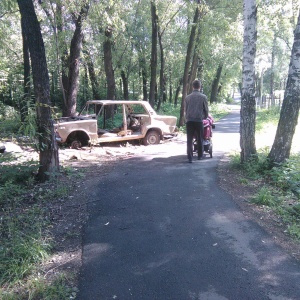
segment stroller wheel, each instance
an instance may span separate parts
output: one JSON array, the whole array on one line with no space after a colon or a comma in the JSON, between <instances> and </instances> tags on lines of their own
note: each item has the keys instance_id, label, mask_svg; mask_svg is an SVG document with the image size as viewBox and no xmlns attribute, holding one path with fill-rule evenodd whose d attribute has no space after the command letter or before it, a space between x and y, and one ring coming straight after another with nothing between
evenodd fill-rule
<instances>
[{"instance_id":1,"label":"stroller wheel","mask_svg":"<svg viewBox=\"0 0 300 300\"><path fill-rule=\"evenodd\" d=\"M212 147L213 149L212 144L210 144L208 152L209 152L210 156L211 159L213 157L212 152Z\"/></svg>"}]
</instances>

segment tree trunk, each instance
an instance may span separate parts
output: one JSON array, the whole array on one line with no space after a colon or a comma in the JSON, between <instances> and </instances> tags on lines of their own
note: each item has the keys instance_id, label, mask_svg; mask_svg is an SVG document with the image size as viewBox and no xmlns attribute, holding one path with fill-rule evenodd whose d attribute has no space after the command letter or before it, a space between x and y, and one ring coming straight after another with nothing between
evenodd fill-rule
<instances>
[{"instance_id":1,"label":"tree trunk","mask_svg":"<svg viewBox=\"0 0 300 300\"><path fill-rule=\"evenodd\" d=\"M38 20L34 8L32 0L18 0L18 3L21 15L24 32L27 38L32 66L33 84L37 107L37 121L40 156L39 154L40 165L37 177L39 181L43 182L49 178L49 173L56 172L59 168L58 149L55 139L52 120L51 117L50 94L50 85L44 45Z\"/></svg>"},{"instance_id":2,"label":"tree trunk","mask_svg":"<svg viewBox=\"0 0 300 300\"><path fill-rule=\"evenodd\" d=\"M64 26L62 7L61 1L59 1L58 0L56 9L57 21L57 37L58 39L57 43L57 47L60 47L57 50L59 54L57 59L59 60L59 56L60 54L61 68L60 81L60 85L63 97L63 111L66 110L67 105L67 101L66 94L68 90L68 83L69 85L68 79L69 59L67 43L66 43L64 35Z\"/></svg>"},{"instance_id":3,"label":"tree trunk","mask_svg":"<svg viewBox=\"0 0 300 300\"><path fill-rule=\"evenodd\" d=\"M199 6L197 6L194 17L188 45L185 64L184 72L183 77L183 86L182 97L180 113L179 126L183 126L184 124L184 105L185 97L187 96L188 86L188 79L190 67L191 57L193 52L195 41L196 31L198 26L198 22L200 15L200 13Z\"/></svg>"},{"instance_id":4,"label":"tree trunk","mask_svg":"<svg viewBox=\"0 0 300 300\"><path fill-rule=\"evenodd\" d=\"M240 132L241 162L243 163L247 161L256 154L255 137L255 123L256 113L255 90L255 64L254 64L256 52L256 46L257 32L256 28L257 20L257 9L255 0L244 0L244 31L243 54L242 93L241 97Z\"/></svg>"},{"instance_id":5,"label":"tree trunk","mask_svg":"<svg viewBox=\"0 0 300 300\"><path fill-rule=\"evenodd\" d=\"M146 68L145 59L143 58L141 63L142 71L142 79L143 95L143 100L146 101L148 100L147 85L147 72Z\"/></svg>"},{"instance_id":6,"label":"tree trunk","mask_svg":"<svg viewBox=\"0 0 300 300\"><path fill-rule=\"evenodd\" d=\"M288 79L286 86L285 94L281 110L280 117L276 133L275 139L268 157L269 157L271 164L280 163L284 162L285 160L289 158L293 138L297 124L299 115L300 101L300 80L299 76L300 72L300 59L299 61L300 53L300 13L299 11L298 21L296 28L294 32L294 42L292 50L289 68Z\"/></svg>"},{"instance_id":7,"label":"tree trunk","mask_svg":"<svg viewBox=\"0 0 300 300\"><path fill-rule=\"evenodd\" d=\"M150 82L149 101L150 105L154 108L155 102L156 80L157 60L157 49L158 29L158 18L156 10L156 5L154 1L151 1L151 7L152 27L152 40L151 61L151 69Z\"/></svg>"},{"instance_id":8,"label":"tree trunk","mask_svg":"<svg viewBox=\"0 0 300 300\"><path fill-rule=\"evenodd\" d=\"M188 82L188 93L191 93L193 91L192 82L196 79L198 67L198 56L197 51L194 51L193 59L192 62L191 69Z\"/></svg>"},{"instance_id":9,"label":"tree trunk","mask_svg":"<svg viewBox=\"0 0 300 300\"><path fill-rule=\"evenodd\" d=\"M89 7L87 3L81 10L78 17L75 21L75 31L71 43L70 49L69 64L68 85L68 89L66 95L66 106L63 112L63 116L67 117L68 116L72 116L76 115L76 103L79 85L79 75L80 57L82 45L83 35L82 26L83 28L83 21L87 14Z\"/></svg>"},{"instance_id":10,"label":"tree trunk","mask_svg":"<svg viewBox=\"0 0 300 300\"><path fill-rule=\"evenodd\" d=\"M212 87L210 101L211 104L217 102L217 97L219 89L219 85L222 71L223 67L223 63L219 63L215 77L212 84Z\"/></svg>"},{"instance_id":11,"label":"tree trunk","mask_svg":"<svg viewBox=\"0 0 300 300\"><path fill-rule=\"evenodd\" d=\"M172 74L171 69L170 67L169 74L169 103L172 103L173 93L172 78Z\"/></svg>"},{"instance_id":12,"label":"tree trunk","mask_svg":"<svg viewBox=\"0 0 300 300\"><path fill-rule=\"evenodd\" d=\"M179 95L183 80L181 78L180 80L175 93L174 104L175 107L177 107L178 103L178 99Z\"/></svg>"},{"instance_id":13,"label":"tree trunk","mask_svg":"<svg viewBox=\"0 0 300 300\"><path fill-rule=\"evenodd\" d=\"M102 99L101 98L100 93L100 87L99 83L97 79L96 73L94 68L94 64L89 50L87 48L83 39L83 53L85 57L85 60L87 65L89 76L91 83L93 95L93 99L98 100Z\"/></svg>"},{"instance_id":14,"label":"tree trunk","mask_svg":"<svg viewBox=\"0 0 300 300\"><path fill-rule=\"evenodd\" d=\"M199 56L198 52L200 41L201 31L199 26L198 28L197 35L195 39L195 44L193 58L191 66L190 74L189 75L187 93L191 93L193 91L192 82L196 79L199 68Z\"/></svg>"},{"instance_id":15,"label":"tree trunk","mask_svg":"<svg viewBox=\"0 0 300 300\"><path fill-rule=\"evenodd\" d=\"M24 95L21 100L20 102L21 122L25 122L26 118L28 115L28 104L30 101L31 96L30 77L30 56L27 38L25 33L24 30L24 26L21 22L22 31L23 49L24 73L24 82L23 87ZM23 18L22 21L24 20Z\"/></svg>"},{"instance_id":16,"label":"tree trunk","mask_svg":"<svg viewBox=\"0 0 300 300\"><path fill-rule=\"evenodd\" d=\"M276 40L276 34L274 35L272 51L271 62L271 66L270 83L270 92L271 102L271 106L275 106L274 89L274 70L275 58Z\"/></svg>"},{"instance_id":17,"label":"tree trunk","mask_svg":"<svg viewBox=\"0 0 300 300\"><path fill-rule=\"evenodd\" d=\"M115 100L116 87L115 80L113 65L112 60L112 29L110 28L106 28L105 33L105 40L103 45L104 53L104 63L106 76L107 88L107 99L110 100Z\"/></svg>"},{"instance_id":18,"label":"tree trunk","mask_svg":"<svg viewBox=\"0 0 300 300\"><path fill-rule=\"evenodd\" d=\"M129 100L129 96L128 83L128 79L126 75L124 69L123 71L122 69L121 74L123 89L123 94L124 100Z\"/></svg>"},{"instance_id":19,"label":"tree trunk","mask_svg":"<svg viewBox=\"0 0 300 300\"><path fill-rule=\"evenodd\" d=\"M160 51L160 75L159 94L158 103L157 107L157 111L161 110L160 109L161 103L164 101L166 93L165 73L165 64L164 51L162 43L162 35L160 32L160 30L158 30L158 36Z\"/></svg>"}]
</instances>

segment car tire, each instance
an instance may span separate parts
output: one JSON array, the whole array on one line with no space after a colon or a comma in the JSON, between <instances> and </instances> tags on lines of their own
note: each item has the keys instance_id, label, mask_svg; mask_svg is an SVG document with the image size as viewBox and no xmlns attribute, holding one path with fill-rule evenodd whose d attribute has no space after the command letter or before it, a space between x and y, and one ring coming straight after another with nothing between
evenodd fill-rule
<instances>
[{"instance_id":1,"label":"car tire","mask_svg":"<svg viewBox=\"0 0 300 300\"><path fill-rule=\"evenodd\" d=\"M155 130L149 130L143 140L144 145L152 145L159 144L160 142L160 134Z\"/></svg>"},{"instance_id":2,"label":"car tire","mask_svg":"<svg viewBox=\"0 0 300 300\"><path fill-rule=\"evenodd\" d=\"M73 149L80 149L82 146L81 142L77 140L75 140L71 142L70 148Z\"/></svg>"}]
</instances>

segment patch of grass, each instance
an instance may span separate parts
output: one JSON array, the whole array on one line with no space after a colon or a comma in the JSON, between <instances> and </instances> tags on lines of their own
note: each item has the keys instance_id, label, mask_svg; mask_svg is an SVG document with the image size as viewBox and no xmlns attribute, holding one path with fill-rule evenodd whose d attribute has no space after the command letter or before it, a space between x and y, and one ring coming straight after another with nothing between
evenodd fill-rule
<instances>
[{"instance_id":1,"label":"patch of grass","mask_svg":"<svg viewBox=\"0 0 300 300\"><path fill-rule=\"evenodd\" d=\"M273 107L269 109L264 109L257 112L256 119L256 131L258 131L262 130L267 123L270 123L276 125L278 122L280 114L280 109L279 111L278 107Z\"/></svg>"},{"instance_id":2,"label":"patch of grass","mask_svg":"<svg viewBox=\"0 0 300 300\"><path fill-rule=\"evenodd\" d=\"M299 222L297 223L293 223L289 225L288 226L287 232L293 237L298 240L300 241L300 226Z\"/></svg>"},{"instance_id":3,"label":"patch of grass","mask_svg":"<svg viewBox=\"0 0 300 300\"><path fill-rule=\"evenodd\" d=\"M240 158L240 154L236 153L232 154L231 157L231 167L242 171L246 178L254 180L268 175L269 167L269 162L267 156L267 149L265 149L261 152L256 154L258 155L257 156L253 156L253 158L246 162L242 164L241 165Z\"/></svg>"},{"instance_id":4,"label":"patch of grass","mask_svg":"<svg viewBox=\"0 0 300 300\"><path fill-rule=\"evenodd\" d=\"M69 285L70 278L63 274L59 274L53 281L49 282L44 280L42 276L38 275L29 279L23 287L19 287L19 291L22 290L21 294L13 291L9 292L5 292L0 290L0 298L3 300L50 300L75 299L78 291L78 289Z\"/></svg>"},{"instance_id":5,"label":"patch of grass","mask_svg":"<svg viewBox=\"0 0 300 300\"><path fill-rule=\"evenodd\" d=\"M270 189L266 187L262 187L258 192L251 200L251 202L259 205L274 206L275 204L274 197Z\"/></svg>"},{"instance_id":6,"label":"patch of grass","mask_svg":"<svg viewBox=\"0 0 300 300\"><path fill-rule=\"evenodd\" d=\"M248 181L249 183L256 182L258 186L258 193L252 197L251 202L256 204L270 207L276 214L280 216L287 227L286 232L290 234L293 238L300 240L300 198L299 194L300 184L300 159L299 155L292 156L283 164L277 165L276 167L270 168L267 157L268 152L266 149L262 149L258 154L257 158L254 158L247 163L241 164L239 154L232 155L231 160L231 167L240 171L243 177L239 179L241 183Z\"/></svg>"},{"instance_id":7,"label":"patch of grass","mask_svg":"<svg viewBox=\"0 0 300 300\"><path fill-rule=\"evenodd\" d=\"M214 103L209 105L209 112L213 117L215 121L217 121L228 114L230 111L226 105L222 104L216 104Z\"/></svg>"},{"instance_id":8,"label":"patch of grass","mask_svg":"<svg viewBox=\"0 0 300 300\"><path fill-rule=\"evenodd\" d=\"M0 299L14 300L27 299L74 299L74 289L69 286L67 277L63 277L51 282L39 277L41 265L52 253L53 245L52 237L49 233L48 229L51 225L51 217L49 211L49 203L54 200L67 198L73 192L75 179L83 176L82 172L79 172L70 168L61 168L61 172L53 176L47 183L38 185L35 181L35 174L39 164L32 162L17 163L18 159L12 156L0 156L1 161L0 168L0 280ZM18 292L15 292L15 286L19 286ZM38 278L38 280L33 280L33 278Z\"/></svg>"},{"instance_id":9,"label":"patch of grass","mask_svg":"<svg viewBox=\"0 0 300 300\"><path fill-rule=\"evenodd\" d=\"M246 185L249 183L248 179L244 178L240 178L239 181L241 184Z\"/></svg>"}]
</instances>

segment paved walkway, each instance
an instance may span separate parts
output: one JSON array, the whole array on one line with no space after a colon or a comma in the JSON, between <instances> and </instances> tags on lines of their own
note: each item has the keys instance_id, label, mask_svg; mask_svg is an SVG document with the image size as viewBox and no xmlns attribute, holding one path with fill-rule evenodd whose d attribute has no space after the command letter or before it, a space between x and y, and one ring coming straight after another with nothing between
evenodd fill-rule
<instances>
[{"instance_id":1,"label":"paved walkway","mask_svg":"<svg viewBox=\"0 0 300 300\"><path fill-rule=\"evenodd\" d=\"M90 218L86 225L83 246L83 264L81 272L79 300L129 299L140 300L184 300L189 299L212 300L263 300L267 299L280 300L300 299L300 264L273 243L272 238L254 222L247 220L228 194L218 186L217 165L224 152L238 149L239 114L237 109L218 123L214 135L214 157L199 161L195 160L192 165L187 163L185 140L178 139L170 143L165 147L153 146L146 153L127 160L117 162L106 176L99 178L99 183L95 190L91 192L90 200L95 200L89 206Z\"/></svg>"}]
</instances>

